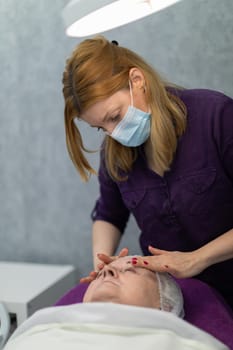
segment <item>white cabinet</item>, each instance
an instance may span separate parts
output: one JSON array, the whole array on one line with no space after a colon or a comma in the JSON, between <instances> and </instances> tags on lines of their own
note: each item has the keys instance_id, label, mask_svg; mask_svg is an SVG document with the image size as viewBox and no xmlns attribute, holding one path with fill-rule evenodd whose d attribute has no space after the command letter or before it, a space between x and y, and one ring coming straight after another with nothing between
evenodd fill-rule
<instances>
[{"instance_id":1,"label":"white cabinet","mask_svg":"<svg viewBox=\"0 0 233 350\"><path fill-rule=\"evenodd\" d=\"M4 262L0 262L0 303L3 303L9 314L15 314L16 318L17 326L22 323L25 319L39 309L44 307L51 306L63 295L77 283L75 269L72 265L58 265L36 264L26 263Z\"/></svg>"}]
</instances>

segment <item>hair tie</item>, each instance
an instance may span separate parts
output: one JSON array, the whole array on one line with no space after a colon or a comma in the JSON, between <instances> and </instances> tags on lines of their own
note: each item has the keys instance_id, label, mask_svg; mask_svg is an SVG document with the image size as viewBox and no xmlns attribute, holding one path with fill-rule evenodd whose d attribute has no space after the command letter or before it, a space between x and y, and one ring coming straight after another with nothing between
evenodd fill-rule
<instances>
[{"instance_id":1,"label":"hair tie","mask_svg":"<svg viewBox=\"0 0 233 350\"><path fill-rule=\"evenodd\" d=\"M117 41L116 40L112 40L111 43L114 45L118 46L119 45Z\"/></svg>"},{"instance_id":2,"label":"hair tie","mask_svg":"<svg viewBox=\"0 0 233 350\"><path fill-rule=\"evenodd\" d=\"M80 106L79 99L76 92L73 80L73 71L77 68L76 66L74 70L72 70L72 69L70 66L68 73L68 77L71 90L71 94L73 98L74 105L76 109L78 112L79 114L80 112Z\"/></svg>"}]
</instances>

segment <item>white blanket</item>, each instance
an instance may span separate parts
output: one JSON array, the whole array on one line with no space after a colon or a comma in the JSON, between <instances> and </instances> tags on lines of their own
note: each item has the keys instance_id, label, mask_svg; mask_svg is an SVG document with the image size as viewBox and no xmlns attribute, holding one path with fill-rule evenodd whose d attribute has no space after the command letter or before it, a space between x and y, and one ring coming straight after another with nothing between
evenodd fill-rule
<instances>
[{"instance_id":1,"label":"white blanket","mask_svg":"<svg viewBox=\"0 0 233 350\"><path fill-rule=\"evenodd\" d=\"M49 349L60 350L127 350L157 350L225 350L229 348L211 336L170 313L154 309L107 303L93 303L85 304L81 303L67 306L53 307L40 310L22 324L15 332L8 342L4 350L45 350Z\"/></svg>"}]
</instances>

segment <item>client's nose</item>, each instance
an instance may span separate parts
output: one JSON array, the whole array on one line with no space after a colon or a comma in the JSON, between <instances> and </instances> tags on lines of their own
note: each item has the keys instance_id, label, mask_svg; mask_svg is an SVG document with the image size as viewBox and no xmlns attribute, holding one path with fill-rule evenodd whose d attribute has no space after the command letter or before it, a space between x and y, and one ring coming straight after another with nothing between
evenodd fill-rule
<instances>
[{"instance_id":1,"label":"client's nose","mask_svg":"<svg viewBox=\"0 0 233 350\"><path fill-rule=\"evenodd\" d=\"M118 274L116 269L108 265L106 265L103 270L103 277L114 277L114 278L118 277Z\"/></svg>"}]
</instances>

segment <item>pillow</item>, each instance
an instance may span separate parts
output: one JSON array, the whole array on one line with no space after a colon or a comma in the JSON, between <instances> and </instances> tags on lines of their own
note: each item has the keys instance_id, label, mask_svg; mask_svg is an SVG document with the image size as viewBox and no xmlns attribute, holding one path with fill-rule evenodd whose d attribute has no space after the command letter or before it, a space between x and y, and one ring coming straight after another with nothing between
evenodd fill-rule
<instances>
[{"instance_id":1,"label":"pillow","mask_svg":"<svg viewBox=\"0 0 233 350\"><path fill-rule=\"evenodd\" d=\"M225 344L228 345L231 350L233 350L233 313L229 306L224 301L220 295L212 288L205 283L197 279L190 278L188 279L177 280L177 281L181 288L184 300L185 320L201 329L214 336ZM73 304L82 302L86 290L89 284L79 284L57 301L56 306Z\"/></svg>"}]
</instances>

